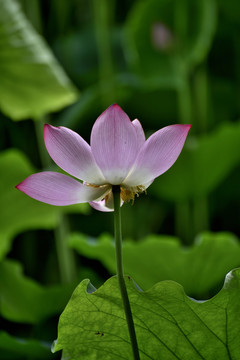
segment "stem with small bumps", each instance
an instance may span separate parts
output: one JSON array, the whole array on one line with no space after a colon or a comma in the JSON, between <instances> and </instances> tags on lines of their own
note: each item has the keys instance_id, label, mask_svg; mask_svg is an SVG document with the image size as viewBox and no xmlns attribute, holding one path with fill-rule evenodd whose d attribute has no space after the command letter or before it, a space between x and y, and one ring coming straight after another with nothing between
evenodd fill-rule
<instances>
[{"instance_id":1,"label":"stem with small bumps","mask_svg":"<svg viewBox=\"0 0 240 360\"><path fill-rule=\"evenodd\" d=\"M114 222L115 244L116 257L117 271L117 276L120 290L124 309L127 322L130 339L132 348L133 356L133 360L140 360L137 341L133 319L131 309L124 278L122 256L122 239L121 224L120 193L120 186L113 186L114 208Z\"/></svg>"}]
</instances>

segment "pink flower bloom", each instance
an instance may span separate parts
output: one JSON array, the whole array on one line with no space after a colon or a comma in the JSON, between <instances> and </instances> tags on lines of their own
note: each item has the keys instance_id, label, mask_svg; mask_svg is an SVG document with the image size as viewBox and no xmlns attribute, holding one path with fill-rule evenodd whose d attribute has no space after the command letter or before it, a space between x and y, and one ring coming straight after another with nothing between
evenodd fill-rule
<instances>
[{"instance_id":1,"label":"pink flower bloom","mask_svg":"<svg viewBox=\"0 0 240 360\"><path fill-rule=\"evenodd\" d=\"M187 135L191 125L174 125L168 126L156 132L146 140L141 124L137 119L131 122L127 114L115 103L100 115L93 126L91 134L91 146L79 135L68 128L45 125L44 130L44 136L45 144L49 154L56 164L65 171L82 182L57 172L44 172L33 174L16 186L21 191L33 198L42 202L59 206L88 202L94 208L101 211L113 211L112 185L119 185L121 189L121 195L122 203L134 199L135 195L145 191L155 178L167 171L177 159L183 147Z\"/></svg>"}]
</instances>

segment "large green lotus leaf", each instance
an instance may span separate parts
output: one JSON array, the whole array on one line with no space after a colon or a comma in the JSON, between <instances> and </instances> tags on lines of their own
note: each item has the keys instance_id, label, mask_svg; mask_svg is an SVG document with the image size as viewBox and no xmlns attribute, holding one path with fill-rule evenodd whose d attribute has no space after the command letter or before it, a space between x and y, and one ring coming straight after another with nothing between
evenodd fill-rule
<instances>
[{"instance_id":1,"label":"large green lotus leaf","mask_svg":"<svg viewBox=\"0 0 240 360\"><path fill-rule=\"evenodd\" d=\"M23 360L30 359L34 360L35 359L51 359L55 358L50 351L50 347L48 344L32 339L17 338L1 330L0 335L0 347L1 359L7 360L8 359Z\"/></svg>"},{"instance_id":2,"label":"large green lotus leaf","mask_svg":"<svg viewBox=\"0 0 240 360\"><path fill-rule=\"evenodd\" d=\"M0 209L0 260L10 250L12 240L16 234L26 230L35 229L53 229L59 224L59 215L63 212L83 212L86 208L86 206L79 205L75 206L59 207L48 205L34 200L17 190L15 186L28 176L36 172L36 169L33 168L24 154L17 150L11 149L4 152L0 153L0 166L1 170L0 185L1 211Z\"/></svg>"},{"instance_id":3,"label":"large green lotus leaf","mask_svg":"<svg viewBox=\"0 0 240 360\"><path fill-rule=\"evenodd\" d=\"M233 268L240 265L240 245L237 238L233 235L228 233L203 233L197 237L193 245L189 247L184 247L177 238L167 236L151 235L139 242L134 242L129 240L123 242L123 256L125 273L133 277L142 289L147 289L152 286L157 282L163 280L174 280L181 284L184 288L187 294L197 297L206 296L210 290L220 285L224 278L225 274ZM86 236L78 234L73 234L70 239L70 245L76 249L81 255L101 261L111 274L116 274L114 242L110 236L104 235L97 239L89 238Z\"/></svg>"},{"instance_id":4,"label":"large green lotus leaf","mask_svg":"<svg viewBox=\"0 0 240 360\"><path fill-rule=\"evenodd\" d=\"M54 286L44 287L33 280L23 275L22 268L19 263L11 260L5 260L0 263L0 314L7 319L15 322L32 323L37 323L50 316L56 315L62 311L68 300L73 288L72 285L59 286L55 285Z\"/></svg>"},{"instance_id":5,"label":"large green lotus leaf","mask_svg":"<svg viewBox=\"0 0 240 360\"><path fill-rule=\"evenodd\" d=\"M55 111L75 101L77 97L77 92L55 58L42 37L38 35L24 15L18 3L14 0L0 0L0 72L1 76L0 85L0 106L3 112L15 120L19 120L31 117L39 117L51 111Z\"/></svg>"},{"instance_id":6,"label":"large green lotus leaf","mask_svg":"<svg viewBox=\"0 0 240 360\"><path fill-rule=\"evenodd\" d=\"M206 195L216 188L240 162L240 122L224 124L215 131L206 135L201 136L200 138L192 139L186 144L179 158L171 169L158 178L149 189L155 194L168 200L177 201L182 201L201 197Z\"/></svg>"},{"instance_id":7,"label":"large green lotus leaf","mask_svg":"<svg viewBox=\"0 0 240 360\"><path fill-rule=\"evenodd\" d=\"M161 359L168 360L240 360L240 344L239 340L240 326L240 269L236 269L227 275L223 289L213 298L204 302L198 302L186 296L182 287L177 283L170 281L159 282L147 291L140 291L130 277L125 279L134 320L141 360L157 360ZM55 351L63 349L63 357L72 360L91 360L95 359L114 360L133 360L127 328L116 276L112 277L97 290L92 287L89 280L84 280L77 288L60 318L58 332L58 337L55 347Z\"/></svg>"},{"instance_id":8,"label":"large green lotus leaf","mask_svg":"<svg viewBox=\"0 0 240 360\"><path fill-rule=\"evenodd\" d=\"M188 72L196 65L203 61L210 49L214 37L216 26L216 8L214 0L198 0L193 2L190 0L151 0L136 2L131 11L126 23L125 32L125 45L126 57L135 72L142 76L142 85L153 88L160 87L177 87L182 86L181 79ZM158 35L155 40L154 32L154 28L158 27Z\"/></svg>"}]
</instances>

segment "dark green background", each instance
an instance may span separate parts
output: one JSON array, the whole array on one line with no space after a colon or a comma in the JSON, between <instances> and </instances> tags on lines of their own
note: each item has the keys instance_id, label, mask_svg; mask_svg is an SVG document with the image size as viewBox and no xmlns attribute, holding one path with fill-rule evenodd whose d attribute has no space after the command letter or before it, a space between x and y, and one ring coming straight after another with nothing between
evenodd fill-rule
<instances>
[{"instance_id":1,"label":"dark green background","mask_svg":"<svg viewBox=\"0 0 240 360\"><path fill-rule=\"evenodd\" d=\"M240 5L238 1L190 0L151 0L147 1L81 0L19 0L0 1L0 136L0 196L2 206L0 212L0 321L1 330L0 335L0 359L49 359L58 357L49 353L49 345L57 337L57 320L76 284L88 276L97 287L114 272L113 267L98 251L93 255L89 249L91 242L99 244L99 236L105 233L113 234L113 215L93 211L88 205L57 208L35 202L16 190L14 186L32 173L43 169L58 170L44 149L42 127L45 122L68 127L76 131L88 141L94 120L111 104L117 102L132 119L139 118L147 137L159 128L176 123L191 123L192 127L183 151L174 166L154 182L145 194L136 199L134 206L127 204L122 208L124 240L135 246L150 236L150 257L159 250L158 263L166 263L165 270L154 263L148 273L153 275L143 281L144 286L152 285L151 279L173 279L183 284L188 294L201 299L214 295L220 288L226 272L240 264L235 255L239 253L240 151L240 41ZM136 257L128 271L146 273L149 263L144 265L144 253L139 248L135 253ZM167 36L166 41L153 43L153 25L158 26ZM180 277L177 263L185 251L189 251L189 262L180 261L184 271ZM197 236L205 239L206 250L202 251L194 240ZM81 246L72 242L73 232L81 233ZM203 277L198 276L206 263L209 255L209 269ZM151 247L153 240L161 242L160 248ZM180 243L179 255L170 251ZM103 247L104 253L113 256L111 249ZM192 271L196 277L189 280L188 274ZM126 249L126 262L132 262ZM24 345L18 341L18 337L26 339ZM78 252L67 245L70 236L70 243ZM224 259L224 266L217 266ZM217 231L226 235L214 235ZM201 286L195 286L199 279Z\"/></svg>"}]
</instances>

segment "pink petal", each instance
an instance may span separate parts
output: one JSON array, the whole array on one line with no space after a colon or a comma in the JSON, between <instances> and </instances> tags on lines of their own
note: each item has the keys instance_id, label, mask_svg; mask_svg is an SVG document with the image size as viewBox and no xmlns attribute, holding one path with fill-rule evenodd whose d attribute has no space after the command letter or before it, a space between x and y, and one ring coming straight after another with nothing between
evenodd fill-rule
<instances>
[{"instance_id":1,"label":"pink petal","mask_svg":"<svg viewBox=\"0 0 240 360\"><path fill-rule=\"evenodd\" d=\"M102 113L96 121L92 129L91 138L91 146L94 157L106 180L111 184L120 184L127 175L135 160L138 148L138 142L135 127L131 122L127 115L118 105L114 104L107 109L106 111Z\"/></svg>"},{"instance_id":2,"label":"pink petal","mask_svg":"<svg viewBox=\"0 0 240 360\"><path fill-rule=\"evenodd\" d=\"M104 185L106 186L97 187L87 186L72 178L66 175L60 173L52 172L40 172L42 173L37 173L30 176L16 186L16 188L33 198L42 202L47 203L53 205L61 206L74 204L87 202L100 199L104 197L105 193L109 192L110 186Z\"/></svg>"},{"instance_id":3,"label":"pink petal","mask_svg":"<svg viewBox=\"0 0 240 360\"><path fill-rule=\"evenodd\" d=\"M135 186L143 184L152 180L168 170L175 162L181 152L191 125L170 125L154 133L144 144L139 153L135 163L128 176L124 181L125 186Z\"/></svg>"},{"instance_id":4,"label":"pink petal","mask_svg":"<svg viewBox=\"0 0 240 360\"><path fill-rule=\"evenodd\" d=\"M137 136L137 138L139 149L141 148L145 141L145 135L141 124L138 119L136 119L132 121L132 123L135 128Z\"/></svg>"},{"instance_id":5,"label":"pink petal","mask_svg":"<svg viewBox=\"0 0 240 360\"><path fill-rule=\"evenodd\" d=\"M65 171L75 177L92 184L101 185L106 183L106 182L97 165L92 154L90 146L79 134L65 127L56 127L46 124L44 128L44 138L46 147L54 162Z\"/></svg>"}]
</instances>

